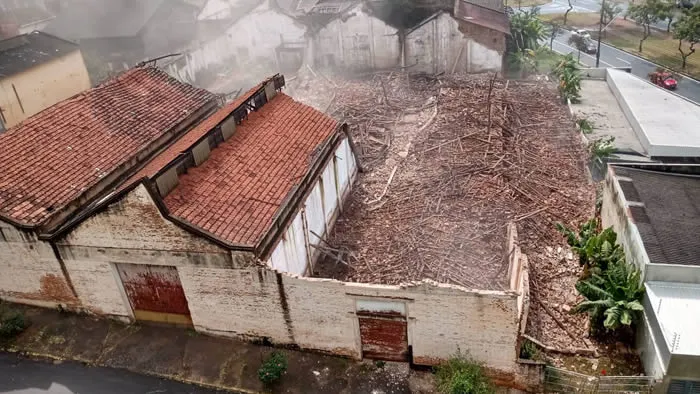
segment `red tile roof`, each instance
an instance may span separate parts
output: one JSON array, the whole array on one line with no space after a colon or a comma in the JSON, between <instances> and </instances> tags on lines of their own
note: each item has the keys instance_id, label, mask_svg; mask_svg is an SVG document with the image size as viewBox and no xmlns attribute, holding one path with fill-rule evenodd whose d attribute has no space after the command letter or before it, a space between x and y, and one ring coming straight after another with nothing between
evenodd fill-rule
<instances>
[{"instance_id":1,"label":"red tile roof","mask_svg":"<svg viewBox=\"0 0 700 394\"><path fill-rule=\"evenodd\" d=\"M262 84L258 84L242 95L238 97L205 120L193 129L189 131L169 147L155 157L134 175L120 186L119 190L124 189L136 182L145 177L153 177L162 169L178 157L178 155L188 150L197 141L224 120L239 106L250 99L262 86Z\"/></svg>"},{"instance_id":2,"label":"red tile roof","mask_svg":"<svg viewBox=\"0 0 700 394\"><path fill-rule=\"evenodd\" d=\"M337 127L336 121L313 108L295 101L287 95L280 93L258 111L250 113L247 120L238 125L234 135L211 152L209 159L180 177L179 184L164 200L172 215L179 217L231 243L253 246L264 236L281 204L307 172L311 164L311 156L315 149L334 133Z\"/></svg>"},{"instance_id":3,"label":"red tile roof","mask_svg":"<svg viewBox=\"0 0 700 394\"><path fill-rule=\"evenodd\" d=\"M101 179L153 142L167 131L182 122L194 112L215 98L210 92L176 81L157 68L134 68L99 86L56 104L28 119L0 136L0 214L12 221L26 225L38 225L93 186Z\"/></svg>"}]
</instances>

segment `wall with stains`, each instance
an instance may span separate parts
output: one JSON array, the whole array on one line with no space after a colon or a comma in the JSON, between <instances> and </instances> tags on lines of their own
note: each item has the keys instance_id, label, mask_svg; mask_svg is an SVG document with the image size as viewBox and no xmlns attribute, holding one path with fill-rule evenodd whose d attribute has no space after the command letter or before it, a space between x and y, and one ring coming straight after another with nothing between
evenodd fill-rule
<instances>
[{"instance_id":1,"label":"wall with stains","mask_svg":"<svg viewBox=\"0 0 700 394\"><path fill-rule=\"evenodd\" d=\"M316 66L355 70L367 70L392 68L400 65L400 49L398 31L381 20L370 15L364 10L361 4L329 23L313 36L314 59Z\"/></svg>"},{"instance_id":2,"label":"wall with stains","mask_svg":"<svg viewBox=\"0 0 700 394\"><path fill-rule=\"evenodd\" d=\"M80 50L75 50L61 57L28 69L22 72L6 77L0 77L0 106L2 113L0 118L6 129L14 126L25 119L41 111L58 102L66 99L90 87L90 80Z\"/></svg>"},{"instance_id":3,"label":"wall with stains","mask_svg":"<svg viewBox=\"0 0 700 394\"><path fill-rule=\"evenodd\" d=\"M60 264L49 243L39 240L33 232L19 230L9 224L0 221L0 298L10 301L40 306L53 307L59 304L66 306L74 305L77 301L74 296L68 283L64 278Z\"/></svg>"},{"instance_id":4,"label":"wall with stains","mask_svg":"<svg viewBox=\"0 0 700 394\"><path fill-rule=\"evenodd\" d=\"M413 362L417 364L432 365L449 358L459 350L468 351L470 355L491 367L507 371L513 370L515 363L518 332L518 311L515 293L488 291L471 291L455 286L439 284L429 281L407 286L390 286L340 282L328 279L294 277L285 275L283 281L295 342L303 348L317 349L337 354L360 357L360 342L356 308L356 300L389 300L405 302L408 322L408 343L412 348Z\"/></svg>"},{"instance_id":5,"label":"wall with stains","mask_svg":"<svg viewBox=\"0 0 700 394\"><path fill-rule=\"evenodd\" d=\"M84 308L95 313L130 317L130 312L115 268L114 263L164 265L179 267L186 266L230 268L237 264L246 265L253 257L242 254L233 254L227 250L185 230L163 217L144 186L140 185L119 200L85 220L56 243L77 294Z\"/></svg>"}]
</instances>

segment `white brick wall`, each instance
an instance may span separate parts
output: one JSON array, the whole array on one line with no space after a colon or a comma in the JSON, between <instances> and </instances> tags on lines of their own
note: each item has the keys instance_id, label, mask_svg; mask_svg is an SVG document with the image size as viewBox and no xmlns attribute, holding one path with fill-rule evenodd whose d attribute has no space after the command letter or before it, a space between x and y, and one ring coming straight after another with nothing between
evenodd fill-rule
<instances>
[{"instance_id":1,"label":"white brick wall","mask_svg":"<svg viewBox=\"0 0 700 394\"><path fill-rule=\"evenodd\" d=\"M82 305L86 309L95 313L131 318L131 309L113 265L118 263L179 266L194 265L205 267L231 267L236 256L229 251L181 228L163 217L144 186L138 186L119 201L113 204L103 211L85 220L69 233L64 239L57 241L58 248Z\"/></svg>"},{"instance_id":2,"label":"white brick wall","mask_svg":"<svg viewBox=\"0 0 700 394\"><path fill-rule=\"evenodd\" d=\"M177 268L188 302L193 323L197 330L222 335L232 335L246 337L268 338L274 343L284 344L291 342L284 320L275 272L267 269L228 269L200 268L190 266Z\"/></svg>"},{"instance_id":3,"label":"white brick wall","mask_svg":"<svg viewBox=\"0 0 700 394\"><path fill-rule=\"evenodd\" d=\"M94 313L130 318L131 314L128 302L122 295L118 278L112 264L105 262L91 261L65 260L66 267L70 274L71 279L77 294L84 308Z\"/></svg>"},{"instance_id":4,"label":"white brick wall","mask_svg":"<svg viewBox=\"0 0 700 394\"><path fill-rule=\"evenodd\" d=\"M419 286L405 287L345 283L324 279L298 278L284 275L284 285L296 342L302 347L360 356L360 342L355 315L355 300L359 298L383 297L395 300L406 299L409 324L409 343L413 348L414 363L433 364L454 355L458 350L467 351L475 358L484 362L491 367L509 371L514 368L518 330L516 295L490 291L466 291L454 286L423 283Z\"/></svg>"},{"instance_id":5,"label":"white brick wall","mask_svg":"<svg viewBox=\"0 0 700 394\"><path fill-rule=\"evenodd\" d=\"M32 233L20 231L9 224L0 221L0 297L11 301L43 306L53 307L60 303L65 304L74 301L70 289L65 280L59 263L49 243L40 240Z\"/></svg>"}]
</instances>

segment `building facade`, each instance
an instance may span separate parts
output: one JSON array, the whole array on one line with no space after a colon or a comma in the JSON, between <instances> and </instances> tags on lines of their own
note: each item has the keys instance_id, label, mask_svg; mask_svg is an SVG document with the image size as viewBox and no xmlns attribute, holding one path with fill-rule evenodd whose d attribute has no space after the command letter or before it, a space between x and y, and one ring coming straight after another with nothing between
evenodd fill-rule
<instances>
[{"instance_id":1,"label":"building facade","mask_svg":"<svg viewBox=\"0 0 700 394\"><path fill-rule=\"evenodd\" d=\"M0 131L14 126L25 119L41 111L90 87L89 79L79 46L75 44L47 34L35 31L31 33L14 37L1 41L0 60Z\"/></svg>"}]
</instances>

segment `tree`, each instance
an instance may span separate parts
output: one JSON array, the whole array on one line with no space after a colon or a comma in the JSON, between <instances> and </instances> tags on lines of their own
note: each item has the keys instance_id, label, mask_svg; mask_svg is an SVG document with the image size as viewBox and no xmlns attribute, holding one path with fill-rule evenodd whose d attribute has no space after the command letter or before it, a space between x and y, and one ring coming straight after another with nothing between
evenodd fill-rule
<instances>
[{"instance_id":1,"label":"tree","mask_svg":"<svg viewBox=\"0 0 700 394\"><path fill-rule=\"evenodd\" d=\"M575 286L577 290L585 299L572 309L572 313L588 313L592 322L591 329L597 328L601 325L608 330L615 330L624 326L630 327L637 322L643 307L641 302L644 294L644 286L640 278L640 272L633 266L628 264L622 259L611 264L606 270L593 274L589 278L578 281Z\"/></svg>"},{"instance_id":2,"label":"tree","mask_svg":"<svg viewBox=\"0 0 700 394\"><path fill-rule=\"evenodd\" d=\"M573 7L571 0L567 0L568 4L568 8L565 12L563 18L563 25L566 26L568 17L568 14L572 11Z\"/></svg>"},{"instance_id":3,"label":"tree","mask_svg":"<svg viewBox=\"0 0 700 394\"><path fill-rule=\"evenodd\" d=\"M514 14L511 18L511 36L512 44L516 50L522 51L526 49L536 50L540 45L540 41L544 40L548 34L547 28L538 17L539 13L539 9L535 7L532 9Z\"/></svg>"},{"instance_id":4,"label":"tree","mask_svg":"<svg viewBox=\"0 0 700 394\"><path fill-rule=\"evenodd\" d=\"M568 42L572 47L576 48L578 52L577 57L577 59L580 63L580 55L582 50L585 50L586 46L586 42L584 37L580 35L576 34L573 34L569 37Z\"/></svg>"},{"instance_id":5,"label":"tree","mask_svg":"<svg viewBox=\"0 0 700 394\"><path fill-rule=\"evenodd\" d=\"M639 25L643 26L643 35L639 42L639 52L643 52L643 43L651 34L651 25L659 21L660 18L663 14L666 7L663 0L647 0L643 3L630 5L627 14Z\"/></svg>"},{"instance_id":6,"label":"tree","mask_svg":"<svg viewBox=\"0 0 700 394\"><path fill-rule=\"evenodd\" d=\"M675 3L670 0L661 0L659 7L659 20L667 20L667 27L666 31L669 33L675 16Z\"/></svg>"},{"instance_id":7,"label":"tree","mask_svg":"<svg viewBox=\"0 0 700 394\"><path fill-rule=\"evenodd\" d=\"M674 25L674 29L673 34L674 38L679 40L678 45L678 51L680 52L682 59L682 69L685 69L687 64L687 58L695 52L694 45L700 41L700 5L697 4L689 10L684 10L682 15L678 21ZM683 42L688 42L689 48L687 52L683 50Z\"/></svg>"},{"instance_id":8,"label":"tree","mask_svg":"<svg viewBox=\"0 0 700 394\"><path fill-rule=\"evenodd\" d=\"M602 16L601 20L603 29L610 23L622 12L622 8L616 3L612 1L605 1L601 3L601 12ZM605 30L603 30L603 34L605 34Z\"/></svg>"},{"instance_id":9,"label":"tree","mask_svg":"<svg viewBox=\"0 0 700 394\"><path fill-rule=\"evenodd\" d=\"M562 30L561 26L556 23L552 23L550 27L550 50L553 50L553 42L556 37Z\"/></svg>"}]
</instances>

